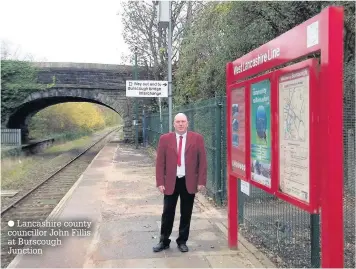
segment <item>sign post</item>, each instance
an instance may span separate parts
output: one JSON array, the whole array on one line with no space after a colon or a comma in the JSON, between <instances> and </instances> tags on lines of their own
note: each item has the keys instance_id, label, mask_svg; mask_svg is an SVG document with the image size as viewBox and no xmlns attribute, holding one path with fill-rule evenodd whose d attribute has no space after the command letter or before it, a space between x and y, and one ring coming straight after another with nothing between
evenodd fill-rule
<instances>
[{"instance_id":1,"label":"sign post","mask_svg":"<svg viewBox=\"0 0 356 269\"><path fill-rule=\"evenodd\" d=\"M135 123L134 121L135 129L135 139L136 149L138 149L138 101L136 97L135 100ZM136 80L138 79L137 62L137 46L135 46L135 66L134 79Z\"/></svg>"},{"instance_id":2,"label":"sign post","mask_svg":"<svg viewBox=\"0 0 356 269\"><path fill-rule=\"evenodd\" d=\"M343 7L328 7L320 13L278 37L234 61L226 64L227 94L228 151L227 155L228 165L228 239L230 248L236 248L238 243L237 180L242 180L316 216L321 213L321 267L343 267L343 128ZM316 59L307 59L313 54L320 54L320 62ZM316 244L320 241L313 237L312 243ZM319 230L313 227L313 234Z\"/></svg>"}]
</instances>

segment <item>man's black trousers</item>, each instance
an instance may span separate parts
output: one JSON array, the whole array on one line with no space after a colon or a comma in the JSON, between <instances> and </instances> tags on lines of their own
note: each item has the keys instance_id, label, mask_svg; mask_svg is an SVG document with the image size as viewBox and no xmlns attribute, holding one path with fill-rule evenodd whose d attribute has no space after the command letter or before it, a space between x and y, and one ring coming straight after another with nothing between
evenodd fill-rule
<instances>
[{"instance_id":1,"label":"man's black trousers","mask_svg":"<svg viewBox=\"0 0 356 269\"><path fill-rule=\"evenodd\" d=\"M187 192L186 185L186 181L185 177L180 178L176 177L176 183L174 193L171 195L164 195L164 205L162 217L161 222L161 232L160 241L167 245L172 241L169 238L172 232L175 215L175 213L178 197L180 197L180 211L181 213L179 229L179 235L176 240L177 244L186 243L189 237L190 225L193 207L194 202L195 194L191 194Z\"/></svg>"}]
</instances>

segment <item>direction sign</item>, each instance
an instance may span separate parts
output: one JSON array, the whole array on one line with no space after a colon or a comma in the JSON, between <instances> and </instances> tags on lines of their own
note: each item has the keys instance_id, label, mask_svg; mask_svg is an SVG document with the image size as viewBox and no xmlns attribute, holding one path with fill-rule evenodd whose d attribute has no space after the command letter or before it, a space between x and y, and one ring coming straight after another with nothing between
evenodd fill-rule
<instances>
[{"instance_id":1,"label":"direction sign","mask_svg":"<svg viewBox=\"0 0 356 269\"><path fill-rule=\"evenodd\" d=\"M127 80L126 83L126 96L129 97L168 97L168 81L145 80L144 80Z\"/></svg>"}]
</instances>

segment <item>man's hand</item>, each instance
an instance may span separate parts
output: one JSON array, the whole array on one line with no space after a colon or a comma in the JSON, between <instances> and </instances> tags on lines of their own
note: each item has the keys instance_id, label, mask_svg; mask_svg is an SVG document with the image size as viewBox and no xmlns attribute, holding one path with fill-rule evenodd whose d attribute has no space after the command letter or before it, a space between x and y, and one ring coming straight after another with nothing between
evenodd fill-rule
<instances>
[{"instance_id":1,"label":"man's hand","mask_svg":"<svg viewBox=\"0 0 356 269\"><path fill-rule=\"evenodd\" d=\"M159 191L163 194L165 189L166 188L162 185L158 187Z\"/></svg>"},{"instance_id":2,"label":"man's hand","mask_svg":"<svg viewBox=\"0 0 356 269\"><path fill-rule=\"evenodd\" d=\"M204 185L198 185L198 191L202 191L204 189Z\"/></svg>"}]
</instances>

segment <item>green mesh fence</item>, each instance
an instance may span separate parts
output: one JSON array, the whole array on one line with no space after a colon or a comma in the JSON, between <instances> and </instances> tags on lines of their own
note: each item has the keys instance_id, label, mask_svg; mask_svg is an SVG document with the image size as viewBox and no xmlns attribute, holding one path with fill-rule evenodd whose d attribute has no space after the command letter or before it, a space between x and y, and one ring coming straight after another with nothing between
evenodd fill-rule
<instances>
[{"instance_id":1,"label":"green mesh fence","mask_svg":"<svg viewBox=\"0 0 356 269\"><path fill-rule=\"evenodd\" d=\"M355 146L356 122L356 106L355 85L353 82L353 86L349 87L345 85L344 90L344 117L343 121L344 145L344 235L345 267L351 268L355 268L355 192L356 170L356 156L355 154L356 150Z\"/></svg>"},{"instance_id":2,"label":"green mesh fence","mask_svg":"<svg viewBox=\"0 0 356 269\"><path fill-rule=\"evenodd\" d=\"M257 188L251 186L250 197L239 191L239 223L240 233L248 240L261 250L280 267L320 267L320 256L319 215L312 215ZM204 136L208 158L208 174L207 187L208 193L217 204L225 205L227 197L226 180L226 156L227 152L226 125L226 99L222 97L195 103L191 105L172 109L173 115L179 112L185 113L190 123L189 129L200 133ZM355 95L353 89L353 94L344 99L344 146L345 150L344 167L344 237L345 247L344 256L346 268L355 268L355 134ZM146 139L150 145L156 148L159 137L162 133L168 132L168 110L162 111L162 118L158 113L149 115L145 118L146 124Z\"/></svg>"},{"instance_id":3,"label":"green mesh fence","mask_svg":"<svg viewBox=\"0 0 356 269\"><path fill-rule=\"evenodd\" d=\"M263 250L272 261L276 262L279 266L286 267L312 267L311 262L312 257L311 248L311 225L313 225L310 214L268 194L252 186L251 187L251 193L249 197L239 191L239 193L244 199L242 204L240 201L239 208L243 208L243 218L240 224L240 233L257 247ZM318 254L313 254L316 259Z\"/></svg>"}]
</instances>

